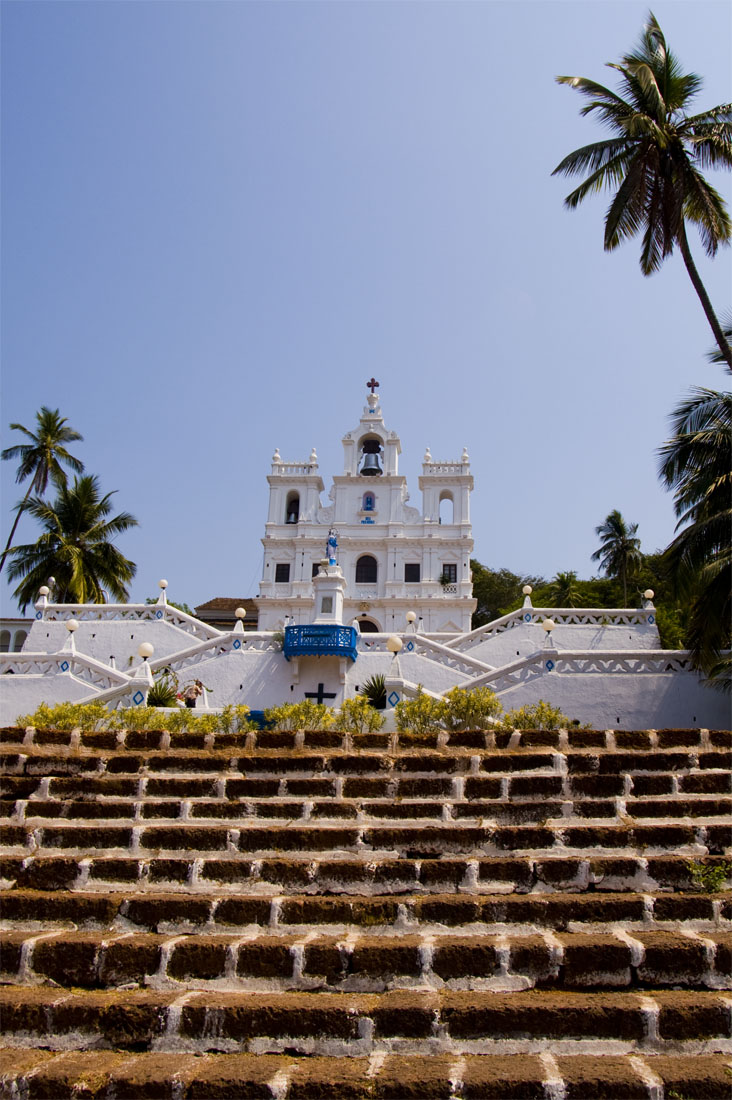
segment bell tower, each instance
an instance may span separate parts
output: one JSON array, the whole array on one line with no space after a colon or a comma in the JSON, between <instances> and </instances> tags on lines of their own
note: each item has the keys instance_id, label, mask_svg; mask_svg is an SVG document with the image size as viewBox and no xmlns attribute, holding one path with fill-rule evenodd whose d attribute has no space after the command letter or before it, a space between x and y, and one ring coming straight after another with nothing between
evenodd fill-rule
<instances>
[{"instance_id":1,"label":"bell tower","mask_svg":"<svg viewBox=\"0 0 732 1100\"><path fill-rule=\"evenodd\" d=\"M270 476L270 512L265 531L263 573L257 602L261 630L356 622L361 632L392 632L402 629L407 613L415 614L419 630L440 636L468 631L474 606L470 569L472 543L469 504L473 483L467 451L459 461L435 461L429 452L425 455L419 485L422 492L422 509L410 504L406 479L399 469L401 443L398 434L385 425L378 392L379 383L373 376L367 383L366 401L357 425L343 436L343 469L333 479L326 504L320 504L321 481L314 451L307 463L285 462L276 451ZM322 550L324 533L330 529L338 531L339 569L330 563L323 569Z\"/></svg>"}]
</instances>

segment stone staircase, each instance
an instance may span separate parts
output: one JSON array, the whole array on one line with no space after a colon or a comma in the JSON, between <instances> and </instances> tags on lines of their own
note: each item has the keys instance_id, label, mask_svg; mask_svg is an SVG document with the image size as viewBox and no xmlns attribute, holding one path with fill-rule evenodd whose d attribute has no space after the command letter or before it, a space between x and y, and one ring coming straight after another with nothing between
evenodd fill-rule
<instances>
[{"instance_id":1,"label":"stone staircase","mask_svg":"<svg viewBox=\"0 0 732 1100\"><path fill-rule=\"evenodd\" d=\"M188 734L2 730L0 1009L3 1033L0 1096L9 1100L73 1097L79 1100L238 1098L361 1100L522 1098L526 1100L717 1100L732 1097L732 895L719 890L730 854L732 809L730 733L694 730L349 735L336 732Z\"/></svg>"}]
</instances>

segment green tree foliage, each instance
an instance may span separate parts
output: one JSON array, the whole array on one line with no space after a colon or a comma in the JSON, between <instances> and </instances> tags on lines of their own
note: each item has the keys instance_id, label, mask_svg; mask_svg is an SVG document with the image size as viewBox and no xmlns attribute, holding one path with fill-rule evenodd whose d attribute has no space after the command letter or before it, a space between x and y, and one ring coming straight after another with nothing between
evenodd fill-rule
<instances>
[{"instance_id":1,"label":"green tree foliage","mask_svg":"<svg viewBox=\"0 0 732 1100\"><path fill-rule=\"evenodd\" d=\"M666 558L673 578L680 592L690 599L687 643L697 667L703 670L717 686L729 691L732 687L732 667L729 656L722 653L732 644L732 395L695 387L690 397L679 405L672 416L673 437L661 447L660 477L673 492L679 533L667 549Z\"/></svg>"},{"instance_id":2,"label":"green tree foliage","mask_svg":"<svg viewBox=\"0 0 732 1100\"><path fill-rule=\"evenodd\" d=\"M687 221L697 226L707 255L712 256L732 238L732 224L722 198L703 176L701 169L732 167L732 104L724 104L691 116L685 111L703 83L699 75L683 72L678 60L668 47L658 22L651 12L637 48L622 58L622 63L608 65L621 75L617 93L587 78L560 76L556 81L574 88L589 101L581 110L582 116L594 113L613 136L571 152L555 169L553 174L586 175L583 183L564 200L567 207L574 210L586 196L606 188L615 191L606 215L604 245L607 251L643 231L640 265L645 276L654 273L677 245L724 360L732 370L732 350L716 316L692 258L686 232Z\"/></svg>"},{"instance_id":3,"label":"green tree foliage","mask_svg":"<svg viewBox=\"0 0 732 1100\"><path fill-rule=\"evenodd\" d=\"M642 560L640 541L636 536L638 524L628 524L618 510L614 510L606 518L604 522L594 530L601 540L601 546L592 556L592 561L598 561L604 572L612 576L619 577L623 590L623 607L628 607L628 580L636 575Z\"/></svg>"},{"instance_id":4,"label":"green tree foliage","mask_svg":"<svg viewBox=\"0 0 732 1100\"><path fill-rule=\"evenodd\" d=\"M549 585L549 591L553 606L560 608L570 608L583 606L583 596L578 583L577 573L573 571L558 572Z\"/></svg>"},{"instance_id":5,"label":"green tree foliage","mask_svg":"<svg viewBox=\"0 0 732 1100\"><path fill-rule=\"evenodd\" d=\"M18 546L12 550L8 577L12 580L23 579L13 594L22 610L34 601L40 588L51 574L56 578L56 596L59 602L83 603L104 601L103 588L118 602L126 601L128 594L127 585L135 575L136 565L124 557L113 544L113 539L137 524L137 520L126 511L109 519L112 493L101 496L98 478L86 475L76 479L73 484L59 486L57 500L50 504L39 497L29 498L26 507L29 514L40 521L44 531L36 543Z\"/></svg>"},{"instance_id":6,"label":"green tree foliage","mask_svg":"<svg viewBox=\"0 0 732 1100\"><path fill-rule=\"evenodd\" d=\"M30 478L24 498L16 507L16 517L0 561L0 573L3 568L21 516L33 491L38 496L45 496L50 478L58 488L66 484L65 465L78 474L83 471L83 463L68 452L65 445L71 442L80 441L84 438L68 425L67 419L61 417L58 409L52 410L43 405L36 415L37 427L35 433L18 423L11 423L9 429L22 432L29 442L14 445L3 450L1 456L3 460L20 460L16 473L16 482L21 483Z\"/></svg>"},{"instance_id":7,"label":"green tree foliage","mask_svg":"<svg viewBox=\"0 0 732 1100\"><path fill-rule=\"evenodd\" d=\"M544 583L541 577L520 576L504 568L494 570L473 559L471 563L473 582L473 595L477 601L477 606L472 618L472 629L478 628L520 606L523 600L522 587L527 584L534 586Z\"/></svg>"}]
</instances>

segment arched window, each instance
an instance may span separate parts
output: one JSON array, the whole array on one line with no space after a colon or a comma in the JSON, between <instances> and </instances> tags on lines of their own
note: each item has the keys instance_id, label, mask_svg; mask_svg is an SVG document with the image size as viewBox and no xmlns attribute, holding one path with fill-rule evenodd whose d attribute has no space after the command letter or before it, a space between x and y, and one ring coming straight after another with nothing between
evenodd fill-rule
<instances>
[{"instance_id":1,"label":"arched window","mask_svg":"<svg viewBox=\"0 0 732 1100\"><path fill-rule=\"evenodd\" d=\"M454 506L452 494L447 491L443 491L440 496L439 517L440 524L452 524L454 521Z\"/></svg>"},{"instance_id":2,"label":"arched window","mask_svg":"<svg viewBox=\"0 0 732 1100\"><path fill-rule=\"evenodd\" d=\"M287 497L286 508L286 518L285 522L288 524L297 524L299 517L299 493L295 492L290 492Z\"/></svg>"},{"instance_id":3,"label":"arched window","mask_svg":"<svg viewBox=\"0 0 732 1100\"><path fill-rule=\"evenodd\" d=\"M376 559L370 555L363 555L357 560L356 567L356 584L377 584L378 568Z\"/></svg>"},{"instance_id":4,"label":"arched window","mask_svg":"<svg viewBox=\"0 0 732 1100\"><path fill-rule=\"evenodd\" d=\"M11 638L10 631L4 629L0 634L0 652L10 652L10 644Z\"/></svg>"},{"instance_id":5,"label":"arched window","mask_svg":"<svg viewBox=\"0 0 732 1100\"><path fill-rule=\"evenodd\" d=\"M375 497L373 493L368 492L364 494L362 504L362 510L368 512L374 511L375 505Z\"/></svg>"},{"instance_id":6,"label":"arched window","mask_svg":"<svg viewBox=\"0 0 732 1100\"><path fill-rule=\"evenodd\" d=\"M27 636L27 632L23 630L20 630L16 632L14 639L13 650L15 652L20 652L25 641Z\"/></svg>"},{"instance_id":7,"label":"arched window","mask_svg":"<svg viewBox=\"0 0 732 1100\"><path fill-rule=\"evenodd\" d=\"M372 620L364 618L358 618L358 628L361 633L374 633L379 632L379 627Z\"/></svg>"}]
</instances>

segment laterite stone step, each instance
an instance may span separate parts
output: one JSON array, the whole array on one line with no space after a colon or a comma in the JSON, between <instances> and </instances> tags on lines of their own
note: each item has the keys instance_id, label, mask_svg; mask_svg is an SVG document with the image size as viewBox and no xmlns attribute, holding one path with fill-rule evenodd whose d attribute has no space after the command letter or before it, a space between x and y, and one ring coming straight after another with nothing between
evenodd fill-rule
<instances>
[{"instance_id":1,"label":"laterite stone step","mask_svg":"<svg viewBox=\"0 0 732 1100\"><path fill-rule=\"evenodd\" d=\"M205 891L125 893L100 891L48 891L17 889L2 894L2 917L5 924L20 921L34 928L64 927L68 922L87 929L101 928L128 931L225 931L253 926L296 929L329 926L337 930L378 925L405 932L423 926L459 927L477 925L480 932L500 931L503 926L570 931L586 930L584 925L609 926L622 922L624 928L653 930L683 920L692 930L729 931L732 918L732 895L690 894L579 893L474 895L470 894L380 895L337 895L213 894Z\"/></svg>"},{"instance_id":2,"label":"laterite stone step","mask_svg":"<svg viewBox=\"0 0 732 1100\"><path fill-rule=\"evenodd\" d=\"M389 991L379 994L221 992L126 990L123 1000L116 991L86 991L9 986L0 988L0 1006L8 1045L38 1045L53 1049L179 1050L184 1043L187 1052L262 1053L340 1054L352 1056L389 1053L395 1042L407 1053L531 1053L550 1041L554 1053L710 1052L730 1034L730 996L715 992L573 992L535 991L507 993Z\"/></svg>"},{"instance_id":3,"label":"laterite stone step","mask_svg":"<svg viewBox=\"0 0 732 1100\"><path fill-rule=\"evenodd\" d=\"M247 859L237 853L199 857L57 856L38 854L0 857L0 878L8 888L48 889L108 889L110 883L133 885L141 892L167 887L265 892L278 887L281 893L337 894L482 893L552 893L693 891L695 886L692 868L701 865L708 873L716 868L728 870L731 862L723 856L707 856L695 862L682 855L584 857L580 856L459 858L368 858L358 856L331 858L324 854Z\"/></svg>"},{"instance_id":4,"label":"laterite stone step","mask_svg":"<svg viewBox=\"0 0 732 1100\"><path fill-rule=\"evenodd\" d=\"M732 933L654 932L517 934L488 935L403 932L375 935L365 931L340 937L311 932L305 937L290 934L166 935L99 932L0 932L0 973L4 982L53 982L60 986L103 988L136 985L163 988L183 982L187 988L205 988L211 981L228 988L256 988L264 982L281 991L317 989L376 991L397 987L522 989L535 987L574 988L689 987L720 989L732 987Z\"/></svg>"},{"instance_id":5,"label":"laterite stone step","mask_svg":"<svg viewBox=\"0 0 732 1100\"><path fill-rule=\"evenodd\" d=\"M728 731L464 731L424 735L352 735L334 731L169 734L161 731L102 732L5 729L0 797L0 1006L5 1037L0 1074L0 1100L119 1100L266 1097L270 1100L429 1097L451 1100L604 1100L731 1100L732 894L728 891L732 842L732 739Z\"/></svg>"},{"instance_id":6,"label":"laterite stone step","mask_svg":"<svg viewBox=\"0 0 732 1100\"><path fill-rule=\"evenodd\" d=\"M541 1100L560 1093L568 1100L654 1100L675 1095L697 1100L728 1100L731 1059L722 1055L667 1056L656 1053L628 1057L579 1055L542 1058L537 1055L433 1055L429 1058L398 1054L348 1058L310 1057L301 1061L289 1055L207 1054L195 1056L177 1053L139 1054L102 1051L61 1053L21 1047L4 1052L4 1067L0 1072L0 1099L7 1100L25 1095L30 1100L53 1100L73 1096L90 1100L119 1100L124 1097L188 1100L229 1100L233 1097L256 1097L260 1100L468 1100Z\"/></svg>"}]
</instances>

